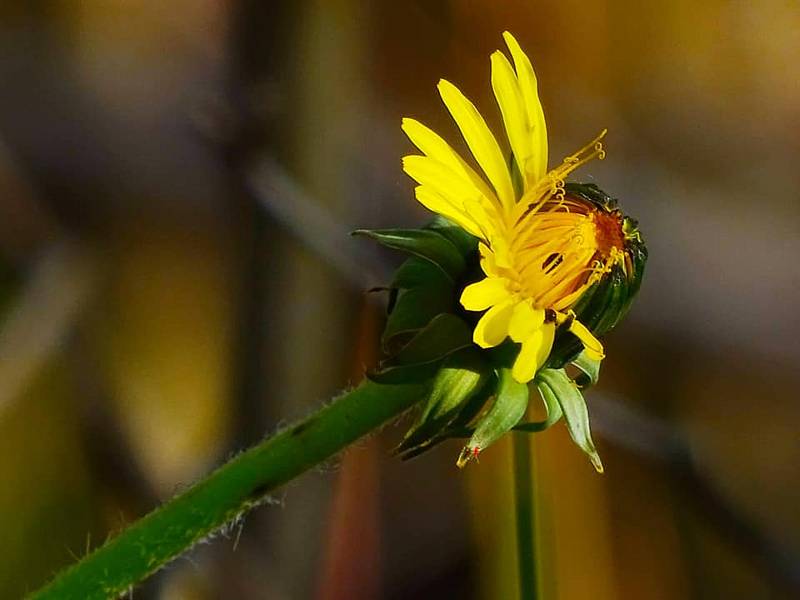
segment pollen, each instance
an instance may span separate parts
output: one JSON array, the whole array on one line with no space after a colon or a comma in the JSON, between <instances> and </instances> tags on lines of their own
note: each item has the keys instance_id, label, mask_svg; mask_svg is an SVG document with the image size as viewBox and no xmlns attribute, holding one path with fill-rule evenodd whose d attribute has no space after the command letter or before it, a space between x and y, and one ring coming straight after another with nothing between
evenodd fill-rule
<instances>
[{"instance_id":1,"label":"pollen","mask_svg":"<svg viewBox=\"0 0 800 600\"><path fill-rule=\"evenodd\" d=\"M509 256L512 267L505 274L514 284L511 289L519 289L537 308L563 310L572 305L586 289L598 280L623 253L624 239L622 215L617 211L599 207L581 198L566 196L560 199L551 199L518 221L512 233Z\"/></svg>"},{"instance_id":2,"label":"pollen","mask_svg":"<svg viewBox=\"0 0 800 600\"><path fill-rule=\"evenodd\" d=\"M619 211L614 210L610 212L600 211L592 213L592 217L594 222L596 243L598 251L602 256L608 257L615 253L614 250L621 252L624 248L623 217Z\"/></svg>"}]
</instances>

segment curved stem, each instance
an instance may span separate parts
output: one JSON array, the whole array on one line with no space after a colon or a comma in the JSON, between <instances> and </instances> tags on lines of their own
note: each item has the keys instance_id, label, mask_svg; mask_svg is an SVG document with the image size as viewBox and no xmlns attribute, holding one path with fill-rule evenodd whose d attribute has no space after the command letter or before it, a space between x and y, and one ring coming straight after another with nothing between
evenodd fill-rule
<instances>
[{"instance_id":1,"label":"curved stem","mask_svg":"<svg viewBox=\"0 0 800 600\"><path fill-rule=\"evenodd\" d=\"M521 432L513 434L513 461L516 526L519 593L519 600L535 600L538 596L538 580L535 513L534 480L532 453L532 436L526 433Z\"/></svg>"},{"instance_id":2,"label":"curved stem","mask_svg":"<svg viewBox=\"0 0 800 600\"><path fill-rule=\"evenodd\" d=\"M356 389L346 393L302 420L235 457L205 478L138 521L101 547L59 574L47 585L31 595L31 599L85 600L117 597L201 540L264 501L270 492L335 454L350 444L406 410L421 398L425 388L421 385L381 385L366 381Z\"/></svg>"}]
</instances>

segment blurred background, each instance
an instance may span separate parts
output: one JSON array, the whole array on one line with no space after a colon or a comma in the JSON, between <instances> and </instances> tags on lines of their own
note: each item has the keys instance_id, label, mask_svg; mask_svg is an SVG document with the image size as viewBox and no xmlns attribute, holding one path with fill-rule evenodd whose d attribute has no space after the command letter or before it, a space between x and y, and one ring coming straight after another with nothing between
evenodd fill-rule
<instances>
[{"instance_id":1,"label":"blurred background","mask_svg":"<svg viewBox=\"0 0 800 600\"><path fill-rule=\"evenodd\" d=\"M587 399L606 474L597 475L560 425L534 438L543 597L561 599L800 598L800 369L798 305L800 284L800 9L796 2L569 1L271 1L40 0L0 4L0 357L0 598L17 598L229 457L355 382L375 359L383 306L363 290L386 281L399 258L346 234L355 227L418 226L429 217L412 199L413 183L401 173L400 157L412 150L399 129L401 116L415 116L454 142L459 138L434 89L439 76L456 82L498 130L499 116L489 86L489 52L501 47L504 28L514 32L535 63L549 128L552 162L561 159L608 126L608 159L585 166L578 179L597 182L638 218L652 254L640 297L628 319L608 338L603 377ZM137 588L136 599L513 599L516 581L509 441L498 444L463 472L455 469L458 441L404 464L389 454L403 429L390 427L288 487L260 508Z\"/></svg>"}]
</instances>

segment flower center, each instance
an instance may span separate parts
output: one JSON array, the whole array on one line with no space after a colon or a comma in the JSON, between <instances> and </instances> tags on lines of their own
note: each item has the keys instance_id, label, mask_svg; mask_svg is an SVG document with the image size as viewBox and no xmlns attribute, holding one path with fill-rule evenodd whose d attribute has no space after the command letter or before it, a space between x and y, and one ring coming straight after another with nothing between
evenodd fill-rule
<instances>
[{"instance_id":1,"label":"flower center","mask_svg":"<svg viewBox=\"0 0 800 600\"><path fill-rule=\"evenodd\" d=\"M624 239L622 217L620 213L616 210L612 212L596 212L592 213L592 218L594 222L597 251L604 257L610 257L615 249L621 252L624 248Z\"/></svg>"},{"instance_id":2,"label":"flower center","mask_svg":"<svg viewBox=\"0 0 800 600\"><path fill-rule=\"evenodd\" d=\"M585 290L599 279L623 253L624 239L621 216L618 211L606 211L575 198L566 198L552 209L539 211L518 223L511 246L512 278L517 281L521 293L532 300L535 307L559 310L565 310L574 304Z\"/></svg>"}]
</instances>

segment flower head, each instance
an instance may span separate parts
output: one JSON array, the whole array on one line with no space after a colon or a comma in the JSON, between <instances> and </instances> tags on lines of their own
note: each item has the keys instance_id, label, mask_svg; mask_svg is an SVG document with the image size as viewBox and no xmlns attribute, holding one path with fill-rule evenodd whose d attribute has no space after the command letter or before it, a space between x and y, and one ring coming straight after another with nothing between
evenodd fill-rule
<instances>
[{"instance_id":1,"label":"flower head","mask_svg":"<svg viewBox=\"0 0 800 600\"><path fill-rule=\"evenodd\" d=\"M415 420L397 450L405 458L416 456L448 438L470 436L456 463L462 467L511 429L533 432L546 430L563 418L573 439L600 472L603 467L593 442L583 391L596 383L604 350L597 338L614 328L629 308L641 284L648 253L634 220L622 214L614 200L594 185L564 181L570 173L589 160L604 158L604 133L548 171L546 127L532 65L511 34L505 33L511 61L500 50L491 55L492 86L499 106L510 150L509 160L474 105L451 83L441 80L437 89L461 132L480 171L476 170L436 133L413 119L403 119L403 129L422 154L403 158L404 170L417 181L416 198L438 216L421 229L358 230L384 245L411 255L398 269L389 287L388 319L381 338L386 357L369 376L380 383L430 382ZM534 387L548 415L543 421L524 422Z\"/></svg>"},{"instance_id":2,"label":"flower head","mask_svg":"<svg viewBox=\"0 0 800 600\"><path fill-rule=\"evenodd\" d=\"M603 346L572 311L581 297L614 268L631 269L625 247L636 231L626 230L624 216L613 206L592 202L578 194L570 193L564 182L567 175L589 160L605 158L602 142L605 131L548 172L548 151L546 125L537 90L537 80L529 60L511 33L503 33L514 66L500 50L491 55L491 80L513 158L507 162L498 142L473 104L452 84L442 79L438 85L441 98L457 125L485 179L462 158L440 136L414 119L403 119L403 130L423 155L406 156L403 161L404 171L417 181L416 197L424 206L450 220L479 239L480 263L484 278L465 287L459 301L468 311L485 311L473 330L473 342L484 349L498 346L508 338L522 345L512 368L513 379L523 383L531 380L550 354L558 327L562 325L580 340L588 356L597 361L604 357Z\"/></svg>"}]
</instances>

